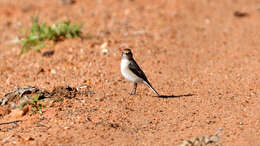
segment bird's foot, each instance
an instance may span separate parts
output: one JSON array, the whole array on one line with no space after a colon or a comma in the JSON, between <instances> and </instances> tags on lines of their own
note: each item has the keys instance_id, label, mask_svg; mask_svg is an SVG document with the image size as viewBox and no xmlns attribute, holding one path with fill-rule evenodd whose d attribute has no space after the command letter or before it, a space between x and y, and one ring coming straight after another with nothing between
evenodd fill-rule
<instances>
[{"instance_id":1,"label":"bird's foot","mask_svg":"<svg viewBox=\"0 0 260 146\"><path fill-rule=\"evenodd\" d=\"M137 96L139 94L133 93L129 93L129 95Z\"/></svg>"}]
</instances>

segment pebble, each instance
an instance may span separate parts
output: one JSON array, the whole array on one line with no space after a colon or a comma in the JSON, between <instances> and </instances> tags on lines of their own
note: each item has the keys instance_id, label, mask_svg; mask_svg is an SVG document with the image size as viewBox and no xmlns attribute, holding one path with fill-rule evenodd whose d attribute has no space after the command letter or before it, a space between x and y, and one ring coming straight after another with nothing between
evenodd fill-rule
<instances>
[{"instance_id":1,"label":"pebble","mask_svg":"<svg viewBox=\"0 0 260 146\"><path fill-rule=\"evenodd\" d=\"M56 70L55 69L51 69L51 74L56 74Z\"/></svg>"},{"instance_id":2,"label":"pebble","mask_svg":"<svg viewBox=\"0 0 260 146\"><path fill-rule=\"evenodd\" d=\"M77 0L60 0L58 3L61 5L71 5L77 2L75 1Z\"/></svg>"},{"instance_id":3,"label":"pebble","mask_svg":"<svg viewBox=\"0 0 260 146\"><path fill-rule=\"evenodd\" d=\"M27 115L25 114L29 111L29 107L27 106L25 107L21 110L17 108L17 109L12 110L11 115L10 113L11 117L18 118L23 117L21 116Z\"/></svg>"},{"instance_id":4,"label":"pebble","mask_svg":"<svg viewBox=\"0 0 260 146\"><path fill-rule=\"evenodd\" d=\"M30 137L26 137L25 140L27 141L31 141L35 139L33 138L29 136Z\"/></svg>"},{"instance_id":5,"label":"pebble","mask_svg":"<svg viewBox=\"0 0 260 146\"><path fill-rule=\"evenodd\" d=\"M108 43L106 42L104 43L100 46L101 52L103 54L107 54L108 52L108 47L107 49Z\"/></svg>"},{"instance_id":6,"label":"pebble","mask_svg":"<svg viewBox=\"0 0 260 146\"><path fill-rule=\"evenodd\" d=\"M217 136L214 136L210 137L210 140L213 142L218 142L219 141L219 137Z\"/></svg>"},{"instance_id":7,"label":"pebble","mask_svg":"<svg viewBox=\"0 0 260 146\"><path fill-rule=\"evenodd\" d=\"M0 99L1 106L2 105L6 105L8 102L8 98L4 98Z\"/></svg>"},{"instance_id":8,"label":"pebble","mask_svg":"<svg viewBox=\"0 0 260 146\"><path fill-rule=\"evenodd\" d=\"M11 137L13 136L9 136L5 138L2 140L2 143L7 143L10 138Z\"/></svg>"},{"instance_id":9,"label":"pebble","mask_svg":"<svg viewBox=\"0 0 260 146\"><path fill-rule=\"evenodd\" d=\"M210 20L209 19L205 19L205 24L209 24L210 22Z\"/></svg>"}]
</instances>

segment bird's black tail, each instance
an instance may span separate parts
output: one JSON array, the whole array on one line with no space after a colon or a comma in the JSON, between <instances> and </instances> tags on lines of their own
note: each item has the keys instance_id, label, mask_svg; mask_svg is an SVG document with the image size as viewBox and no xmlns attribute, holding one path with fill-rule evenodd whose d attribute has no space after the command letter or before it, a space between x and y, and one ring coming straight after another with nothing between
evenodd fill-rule
<instances>
[{"instance_id":1,"label":"bird's black tail","mask_svg":"<svg viewBox=\"0 0 260 146\"><path fill-rule=\"evenodd\" d=\"M153 88L149 82L150 81L143 81L143 83L147 85L150 89L152 89L155 94L157 94L157 96L160 96L158 92Z\"/></svg>"}]
</instances>

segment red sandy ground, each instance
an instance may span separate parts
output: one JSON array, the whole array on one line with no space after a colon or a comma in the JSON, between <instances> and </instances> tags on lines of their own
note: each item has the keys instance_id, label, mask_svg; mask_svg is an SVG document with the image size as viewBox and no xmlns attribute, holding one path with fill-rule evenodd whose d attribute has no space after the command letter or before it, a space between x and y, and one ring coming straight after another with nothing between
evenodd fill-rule
<instances>
[{"instance_id":1,"label":"red sandy ground","mask_svg":"<svg viewBox=\"0 0 260 146\"><path fill-rule=\"evenodd\" d=\"M40 0L36 2L32 0L0 0L0 98L17 86L22 87L29 85L50 90L57 86L68 85L72 87L78 87L83 84L90 85L96 94L92 96L81 96L55 103L43 109L44 114L27 114L21 117L14 116L10 114L0 117L0 123L19 119L23 121L16 124L0 125L0 143L9 145L13 144L68 145L72 144L103 145L178 145L184 140L199 136L213 135L219 128L223 128L219 142L224 145L244 146L249 145L260 145L260 44L260 2L256 0L224 0L220 1L206 0L197 1L193 0L176 1L172 0L149 1L125 0L76 0L74 4L61 4L61 0L50 1ZM21 45L13 43L17 36L21 37L21 28L30 29L32 17L37 11L41 21L48 21L49 24L56 23L69 19L74 24L84 24L82 31L84 35L93 35L93 38L79 39L68 39L51 46L44 48L41 52L52 49L56 52L50 57L42 57L41 53L33 51L20 56ZM143 69L153 86L163 95L195 95L163 99L154 97L153 92L143 85L138 86L136 97L128 94L132 88L132 84L124 79L120 73L120 49L123 45L132 47L136 60ZM107 42L108 54L102 54L100 48L102 44ZM237 11L248 13L243 17L238 17L233 14ZM0 107L0 111L4 112L4 107ZM44 72L39 73L42 68Z\"/></svg>"}]
</instances>

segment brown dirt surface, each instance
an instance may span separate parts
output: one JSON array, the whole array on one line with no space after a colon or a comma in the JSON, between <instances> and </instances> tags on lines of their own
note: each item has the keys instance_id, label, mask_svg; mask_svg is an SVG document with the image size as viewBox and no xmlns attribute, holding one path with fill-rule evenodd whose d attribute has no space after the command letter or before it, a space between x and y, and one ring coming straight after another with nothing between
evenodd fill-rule
<instances>
[{"instance_id":1,"label":"brown dirt surface","mask_svg":"<svg viewBox=\"0 0 260 146\"><path fill-rule=\"evenodd\" d=\"M218 130L222 129L215 144L240 146L251 145L260 145L260 19L260 0L234 0L224 1L203 0L199 1L191 0L159 0L155 1L145 0L141 1L133 0L37 0L0 0L0 99L15 89L30 86L50 93L62 99L53 100L41 99L42 109L42 114L32 112L33 107L26 106L20 111L10 103L6 106L0 105L0 145L70 145L74 144L83 145L178 145L186 140L198 137L205 139L209 136L213 136ZM26 54L20 55L21 45L16 43L18 38L23 36L21 32L22 28L29 29L31 25L32 17L37 12L41 22L45 21L51 24L70 19L73 24L83 24L82 33L84 38L67 39L46 47L39 52L33 51ZM123 78L120 71L121 47L131 47L137 62L143 70L155 89L161 94L168 98L156 98L152 91L144 85L139 85L137 89L138 95L132 96L128 95L133 85ZM76 93L83 87L89 90L81 94ZM45 52L53 50L55 54L41 55Z\"/></svg>"}]
</instances>

